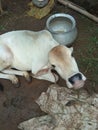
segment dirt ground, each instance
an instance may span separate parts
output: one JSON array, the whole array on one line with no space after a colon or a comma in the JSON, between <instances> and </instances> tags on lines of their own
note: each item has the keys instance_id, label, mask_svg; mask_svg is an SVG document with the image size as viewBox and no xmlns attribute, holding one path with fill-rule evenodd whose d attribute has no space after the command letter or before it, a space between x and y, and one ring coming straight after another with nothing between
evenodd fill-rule
<instances>
[{"instance_id":1,"label":"dirt ground","mask_svg":"<svg viewBox=\"0 0 98 130\"><path fill-rule=\"evenodd\" d=\"M76 19L78 31L78 36L76 40L73 44L74 50L74 56L75 56L79 66L80 70L86 75L87 79L86 83L83 89L85 89L91 96L94 92L98 93L98 64L98 48L97 50L98 44L98 24L94 22L72 10L64 7L63 5L57 4L54 7L50 14L48 15L44 18L40 20L34 18L26 15L26 11L29 9L27 5L29 1L30 0L10 0L6 0L6 3L4 3L4 9L8 11L6 15L0 17L0 34L10 31L15 30L32 30L36 31L41 30L45 28L45 24L47 19L51 14L59 12L62 12L70 14ZM47 81L43 81L34 79L33 78L31 83L28 83L23 77L19 77L20 81L21 84L19 88L16 87L11 84L11 82L3 79L0 79L0 83L2 83L4 87L4 91L2 92L1 90L0 95L0 130L18 130L17 126L19 123L31 118L45 114L41 111L39 107L35 102L35 101L43 91L46 91L48 87L51 83ZM60 79L58 83L60 85L66 87L66 84L64 80ZM94 58L91 58L93 54ZM96 59L96 62L92 62L93 60L95 61ZM89 49L92 48L92 50Z\"/></svg>"}]
</instances>

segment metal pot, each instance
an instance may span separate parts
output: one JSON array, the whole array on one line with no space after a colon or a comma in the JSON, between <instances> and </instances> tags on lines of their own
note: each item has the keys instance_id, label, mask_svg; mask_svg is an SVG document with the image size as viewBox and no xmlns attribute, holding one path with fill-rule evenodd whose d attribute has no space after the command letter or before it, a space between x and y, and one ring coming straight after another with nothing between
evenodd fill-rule
<instances>
[{"instance_id":1,"label":"metal pot","mask_svg":"<svg viewBox=\"0 0 98 130\"><path fill-rule=\"evenodd\" d=\"M75 40L77 36L77 32L76 23L75 19L70 15L62 13L57 13L59 14L55 14L51 16L47 19L46 26L47 30L50 31L54 39L59 43L65 45L69 45Z\"/></svg>"},{"instance_id":2,"label":"metal pot","mask_svg":"<svg viewBox=\"0 0 98 130\"><path fill-rule=\"evenodd\" d=\"M32 0L33 4L38 7L41 8L47 5L49 0Z\"/></svg>"}]
</instances>

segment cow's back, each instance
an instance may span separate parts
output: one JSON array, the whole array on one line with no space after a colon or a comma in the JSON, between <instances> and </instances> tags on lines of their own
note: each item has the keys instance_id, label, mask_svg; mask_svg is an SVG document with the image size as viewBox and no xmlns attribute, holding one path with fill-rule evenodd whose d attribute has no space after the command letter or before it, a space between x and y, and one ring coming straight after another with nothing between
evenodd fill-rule
<instances>
[{"instance_id":1,"label":"cow's back","mask_svg":"<svg viewBox=\"0 0 98 130\"><path fill-rule=\"evenodd\" d=\"M9 47L14 56L12 67L22 70L22 69L25 70L31 70L32 64L33 62L34 64L35 65L38 61L40 64L41 65L47 62L48 60L48 52L55 46L59 44L54 40L49 32L45 30L37 32L30 31L24 30L22 31L14 31L3 34L0 37L0 44L4 44Z\"/></svg>"}]
</instances>

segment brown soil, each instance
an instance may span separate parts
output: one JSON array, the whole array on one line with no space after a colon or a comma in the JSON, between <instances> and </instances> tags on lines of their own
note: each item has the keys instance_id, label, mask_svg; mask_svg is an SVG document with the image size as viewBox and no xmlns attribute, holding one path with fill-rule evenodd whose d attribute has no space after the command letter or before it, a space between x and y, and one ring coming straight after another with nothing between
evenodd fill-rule
<instances>
[{"instance_id":1,"label":"brown soil","mask_svg":"<svg viewBox=\"0 0 98 130\"><path fill-rule=\"evenodd\" d=\"M0 34L10 31L15 30L32 30L36 31L44 29L46 20L52 13L61 12L68 13L74 16L76 20L79 34L77 39L76 40L73 45L74 49L74 55L76 58L79 65L80 70L85 73L85 74L88 79L83 89L87 90L91 96L94 92L98 93L98 84L92 80L91 79L89 80L90 77L96 78L93 72L91 71L87 71L87 66L79 62L81 59L80 49L83 54L83 55L87 55L86 53L86 49L89 44L89 42L90 38L94 35L95 29L98 28L98 24L97 24L83 16L74 11L64 7L64 6L57 4L55 6L51 13L44 18L40 20L33 18L35 17L30 17L26 15L26 11L28 10L27 2L28 4L29 0L14 0L14 3L13 0L6 0L6 3L4 3L4 9L8 11L9 12L1 17L0 18ZM19 77L20 81L21 84L19 88L16 87L11 84L11 82L3 79L0 79L0 84L1 82L4 86L4 91L0 93L0 130L18 130L17 126L19 123L31 118L45 114L45 113L41 111L39 107L35 102L35 101L43 91L46 91L48 87L51 83L47 81L43 81L34 79L33 78L31 83L28 83L23 77ZM59 85L64 86L66 87L66 83L61 78L58 83ZM98 79L98 74L97 77Z\"/></svg>"}]
</instances>

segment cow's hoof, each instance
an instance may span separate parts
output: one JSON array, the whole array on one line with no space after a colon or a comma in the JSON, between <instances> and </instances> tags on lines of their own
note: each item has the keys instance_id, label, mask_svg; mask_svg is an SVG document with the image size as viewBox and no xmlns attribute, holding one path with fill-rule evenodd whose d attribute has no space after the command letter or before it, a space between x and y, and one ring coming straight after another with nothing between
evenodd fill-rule
<instances>
[{"instance_id":1,"label":"cow's hoof","mask_svg":"<svg viewBox=\"0 0 98 130\"><path fill-rule=\"evenodd\" d=\"M25 71L24 76L28 82L31 82L32 80L32 78L28 72L26 72Z\"/></svg>"},{"instance_id":2,"label":"cow's hoof","mask_svg":"<svg viewBox=\"0 0 98 130\"><path fill-rule=\"evenodd\" d=\"M15 85L13 86L19 87L20 85L18 78L14 75L10 75L10 79L12 83L13 84Z\"/></svg>"},{"instance_id":3,"label":"cow's hoof","mask_svg":"<svg viewBox=\"0 0 98 130\"><path fill-rule=\"evenodd\" d=\"M19 88L20 86L20 82L16 83L18 84L14 84L13 83L14 87Z\"/></svg>"},{"instance_id":4,"label":"cow's hoof","mask_svg":"<svg viewBox=\"0 0 98 130\"><path fill-rule=\"evenodd\" d=\"M32 81L32 77L30 75L29 77L25 79L29 82L31 82Z\"/></svg>"}]
</instances>

